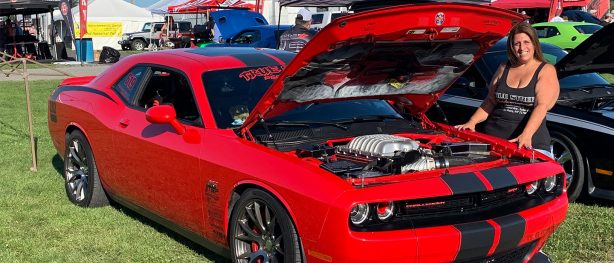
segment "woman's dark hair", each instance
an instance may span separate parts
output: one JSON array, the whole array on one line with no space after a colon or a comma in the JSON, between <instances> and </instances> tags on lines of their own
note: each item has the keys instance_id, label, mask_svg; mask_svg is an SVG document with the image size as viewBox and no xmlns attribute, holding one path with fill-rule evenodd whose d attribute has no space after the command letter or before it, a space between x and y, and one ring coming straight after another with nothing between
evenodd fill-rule
<instances>
[{"instance_id":1,"label":"woman's dark hair","mask_svg":"<svg viewBox=\"0 0 614 263\"><path fill-rule=\"evenodd\" d=\"M539 44L537 33L535 29L527 22L522 22L515 27L511 30L508 36L507 43L507 52L509 60L512 66L515 66L519 64L518 59L515 54L513 45L514 37L517 34L523 33L527 35L530 39L534 47L534 58L541 62L547 62L544 58L540 43Z\"/></svg>"}]
</instances>

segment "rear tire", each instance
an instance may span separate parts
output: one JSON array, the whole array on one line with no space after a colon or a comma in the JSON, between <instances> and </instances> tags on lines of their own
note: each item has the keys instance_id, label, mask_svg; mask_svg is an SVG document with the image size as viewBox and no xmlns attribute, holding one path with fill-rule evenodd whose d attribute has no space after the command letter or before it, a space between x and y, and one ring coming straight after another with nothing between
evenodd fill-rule
<instances>
[{"instance_id":1,"label":"rear tire","mask_svg":"<svg viewBox=\"0 0 614 263\"><path fill-rule=\"evenodd\" d=\"M230 227L230 242L231 258L233 262L243 263L254 262L268 262L291 263L302 262L300 243L299 237L292 221L283 207L280 202L264 191L256 189L250 189L243 193L232 212Z\"/></svg>"},{"instance_id":2,"label":"rear tire","mask_svg":"<svg viewBox=\"0 0 614 263\"><path fill-rule=\"evenodd\" d=\"M567 187L567 193L569 201L572 202L576 200L581 194L584 188L584 183L586 175L583 155L578 148L569 137L560 132L555 131L551 131L551 143L555 160L562 165L566 173Z\"/></svg>"},{"instance_id":3,"label":"rear tire","mask_svg":"<svg viewBox=\"0 0 614 263\"><path fill-rule=\"evenodd\" d=\"M75 130L68 135L66 143L64 163L64 167L65 189L69 200L76 205L84 207L98 207L108 205L109 201L99 179L95 160L89 143L81 131Z\"/></svg>"}]
</instances>

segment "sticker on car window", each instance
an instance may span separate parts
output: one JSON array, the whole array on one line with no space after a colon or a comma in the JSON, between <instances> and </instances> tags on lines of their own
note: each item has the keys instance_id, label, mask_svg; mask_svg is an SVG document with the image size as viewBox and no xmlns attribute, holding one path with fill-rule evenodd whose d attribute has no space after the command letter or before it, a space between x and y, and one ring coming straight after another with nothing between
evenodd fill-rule
<instances>
[{"instance_id":1,"label":"sticker on car window","mask_svg":"<svg viewBox=\"0 0 614 263\"><path fill-rule=\"evenodd\" d=\"M261 77L265 80L272 80L277 79L277 78L283 69L283 66L264 66L266 67L262 67L254 69L244 71L239 74L239 77L244 79L246 81L250 81L256 79L257 77Z\"/></svg>"},{"instance_id":2,"label":"sticker on car window","mask_svg":"<svg viewBox=\"0 0 614 263\"><path fill-rule=\"evenodd\" d=\"M129 89L132 89L136 83L137 82L137 78L131 71L126 78L124 82L124 86Z\"/></svg>"}]
</instances>

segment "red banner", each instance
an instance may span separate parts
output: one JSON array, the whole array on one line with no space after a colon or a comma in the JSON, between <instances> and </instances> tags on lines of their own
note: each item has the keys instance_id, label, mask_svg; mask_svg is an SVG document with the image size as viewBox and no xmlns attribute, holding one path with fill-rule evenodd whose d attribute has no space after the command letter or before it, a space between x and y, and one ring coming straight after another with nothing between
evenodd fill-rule
<instances>
[{"instance_id":1,"label":"red banner","mask_svg":"<svg viewBox=\"0 0 614 263\"><path fill-rule=\"evenodd\" d=\"M81 39L86 33L87 35L87 10L88 0L79 0L79 4L80 22L80 35Z\"/></svg>"}]
</instances>

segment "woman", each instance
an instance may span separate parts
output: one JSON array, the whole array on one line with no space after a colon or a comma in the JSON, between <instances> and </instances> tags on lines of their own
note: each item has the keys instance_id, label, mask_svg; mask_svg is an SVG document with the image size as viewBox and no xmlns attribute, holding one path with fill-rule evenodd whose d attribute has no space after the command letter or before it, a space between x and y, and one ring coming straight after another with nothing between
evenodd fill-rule
<instances>
[{"instance_id":1,"label":"woman","mask_svg":"<svg viewBox=\"0 0 614 263\"><path fill-rule=\"evenodd\" d=\"M559 94L559 85L555 68L544 59L535 29L525 22L514 28L508 36L507 45L508 62L500 65L491 82L488 96L466 124L454 126L459 129L468 129L474 131L476 124L485 121L484 133L507 139L511 142L518 143L518 148L536 149L551 156L550 143L550 136L546 127L545 117L548 110L552 108L556 102Z\"/></svg>"}]
</instances>

